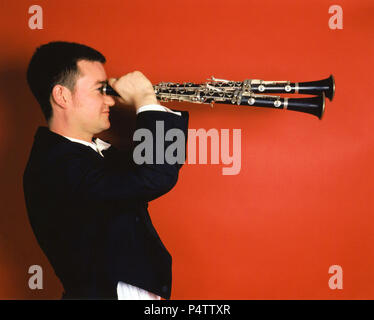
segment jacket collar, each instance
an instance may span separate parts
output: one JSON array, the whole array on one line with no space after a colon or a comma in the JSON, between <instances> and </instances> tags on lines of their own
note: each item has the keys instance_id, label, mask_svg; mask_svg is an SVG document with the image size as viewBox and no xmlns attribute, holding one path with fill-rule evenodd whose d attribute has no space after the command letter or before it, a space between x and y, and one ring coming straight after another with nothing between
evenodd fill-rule
<instances>
[{"instance_id":1,"label":"jacket collar","mask_svg":"<svg viewBox=\"0 0 374 320\"><path fill-rule=\"evenodd\" d=\"M72 145L76 145L84 147L88 147L91 151L97 152L93 148L89 146L89 143L85 144L79 141L73 141L63 136L51 131L48 127L40 126L37 130L34 137L35 143L46 146L51 145L55 145L56 143L60 143ZM98 138L97 138L92 141L97 147L100 151L108 149L112 145Z\"/></svg>"}]
</instances>

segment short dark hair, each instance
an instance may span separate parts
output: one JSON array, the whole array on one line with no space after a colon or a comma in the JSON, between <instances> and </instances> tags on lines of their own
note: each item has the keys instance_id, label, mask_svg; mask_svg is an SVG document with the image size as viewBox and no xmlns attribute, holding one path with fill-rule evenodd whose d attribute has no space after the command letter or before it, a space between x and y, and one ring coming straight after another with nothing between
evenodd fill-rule
<instances>
[{"instance_id":1,"label":"short dark hair","mask_svg":"<svg viewBox=\"0 0 374 320\"><path fill-rule=\"evenodd\" d=\"M65 86L73 91L79 71L77 64L79 60L97 61L103 63L107 62L105 58L101 53L94 49L85 45L71 42L56 41L45 44L37 48L32 57L27 70L27 82L33 94L40 105L47 122L49 121L52 115L52 108L50 102L50 97L53 87L57 84Z\"/></svg>"}]
</instances>

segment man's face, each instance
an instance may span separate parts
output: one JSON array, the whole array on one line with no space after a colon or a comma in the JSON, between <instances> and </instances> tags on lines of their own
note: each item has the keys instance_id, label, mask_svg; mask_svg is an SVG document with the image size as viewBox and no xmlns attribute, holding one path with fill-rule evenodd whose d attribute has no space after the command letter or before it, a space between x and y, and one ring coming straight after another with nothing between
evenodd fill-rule
<instances>
[{"instance_id":1,"label":"man's face","mask_svg":"<svg viewBox=\"0 0 374 320\"><path fill-rule=\"evenodd\" d=\"M76 81L75 87L72 96L71 120L76 128L82 132L94 135L103 131L110 127L109 114L109 108L115 104L114 99L110 96L103 95L101 89L106 81L107 77L102 63L82 60L77 63L80 73Z\"/></svg>"}]
</instances>

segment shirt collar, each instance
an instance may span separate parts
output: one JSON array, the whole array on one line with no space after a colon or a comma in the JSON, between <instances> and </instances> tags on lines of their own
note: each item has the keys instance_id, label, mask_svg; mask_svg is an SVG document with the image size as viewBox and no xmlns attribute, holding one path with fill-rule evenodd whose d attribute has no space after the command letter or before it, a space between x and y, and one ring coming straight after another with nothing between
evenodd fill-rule
<instances>
[{"instance_id":1,"label":"shirt collar","mask_svg":"<svg viewBox=\"0 0 374 320\"><path fill-rule=\"evenodd\" d=\"M94 141L94 143L95 143L97 147L100 152L107 149L111 146L111 144L104 141L98 138L97 137Z\"/></svg>"}]
</instances>

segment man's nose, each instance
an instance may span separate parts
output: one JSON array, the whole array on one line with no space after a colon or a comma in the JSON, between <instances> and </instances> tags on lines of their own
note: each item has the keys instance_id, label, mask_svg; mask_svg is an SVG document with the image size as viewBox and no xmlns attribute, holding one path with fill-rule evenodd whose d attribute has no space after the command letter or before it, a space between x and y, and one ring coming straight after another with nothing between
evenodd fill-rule
<instances>
[{"instance_id":1,"label":"man's nose","mask_svg":"<svg viewBox=\"0 0 374 320\"><path fill-rule=\"evenodd\" d=\"M110 107L115 105L115 101L113 97L109 95L105 95L104 98L106 106L107 104Z\"/></svg>"}]
</instances>

